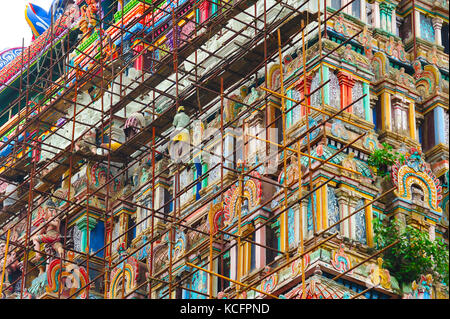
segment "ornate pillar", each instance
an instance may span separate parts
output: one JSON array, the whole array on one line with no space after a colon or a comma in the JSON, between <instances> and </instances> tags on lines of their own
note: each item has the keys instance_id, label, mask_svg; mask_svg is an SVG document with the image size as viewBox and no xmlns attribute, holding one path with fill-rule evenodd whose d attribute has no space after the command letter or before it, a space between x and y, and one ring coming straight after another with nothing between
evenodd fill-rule
<instances>
[{"instance_id":1,"label":"ornate pillar","mask_svg":"<svg viewBox=\"0 0 450 319\"><path fill-rule=\"evenodd\" d=\"M315 213L316 221L316 230L318 233L321 229L322 231L322 209L323 211L322 204L322 194L321 189L317 189L315 193L316 193L316 208L314 212Z\"/></svg>"},{"instance_id":2,"label":"ornate pillar","mask_svg":"<svg viewBox=\"0 0 450 319\"><path fill-rule=\"evenodd\" d=\"M82 251L88 253L87 248L87 232L90 231L89 232L93 230L97 224L97 220L89 215L89 230L88 228L88 222L87 216L83 216L76 222L76 226L79 228L82 233L82 237L81 248Z\"/></svg>"},{"instance_id":3,"label":"ornate pillar","mask_svg":"<svg viewBox=\"0 0 450 319\"><path fill-rule=\"evenodd\" d=\"M398 133L403 133L402 128L402 114L403 102L400 98L396 97L395 96L392 100L392 109L393 113L392 116L394 120L393 124L392 125L392 131L394 131Z\"/></svg>"},{"instance_id":4,"label":"ornate pillar","mask_svg":"<svg viewBox=\"0 0 450 319\"><path fill-rule=\"evenodd\" d=\"M352 89L355 83L350 74L347 74L341 71L337 73L337 76L339 81L341 93L341 109L347 107L352 101ZM346 112L351 113L353 113L353 105L346 109Z\"/></svg>"},{"instance_id":5,"label":"ornate pillar","mask_svg":"<svg viewBox=\"0 0 450 319\"><path fill-rule=\"evenodd\" d=\"M414 14L415 24L415 31L414 29L416 36L417 36L421 37L420 26L420 12L417 10L415 10L413 14Z\"/></svg>"},{"instance_id":6,"label":"ornate pillar","mask_svg":"<svg viewBox=\"0 0 450 319\"><path fill-rule=\"evenodd\" d=\"M326 229L328 226L328 197L327 186L323 186L320 189L321 193L321 197L322 217L322 229Z\"/></svg>"},{"instance_id":7,"label":"ornate pillar","mask_svg":"<svg viewBox=\"0 0 450 319\"><path fill-rule=\"evenodd\" d=\"M255 264L256 269L259 269L264 267L266 263L266 249L263 247L256 245L255 246L255 251L256 257L255 255L256 266ZM263 226L256 230L255 235L255 242L257 242L263 245L266 245L266 227L270 227L268 226ZM257 229L264 220L260 219L259 218L255 224L255 226Z\"/></svg>"},{"instance_id":8,"label":"ornate pillar","mask_svg":"<svg viewBox=\"0 0 450 319\"><path fill-rule=\"evenodd\" d=\"M295 88L300 94L300 101L304 99L305 95L305 85L306 87L306 95L308 95L307 100L308 98L308 105L311 105L310 96L309 97L312 79L312 76L308 75L307 77L306 75L306 86L304 82L305 79L304 76L301 76L296 85ZM301 116L307 115L306 114L306 108L302 105L307 102L305 101L304 100L301 104Z\"/></svg>"},{"instance_id":9,"label":"ornate pillar","mask_svg":"<svg viewBox=\"0 0 450 319\"><path fill-rule=\"evenodd\" d=\"M237 245L236 240L233 240L231 243L235 245L231 248L230 249L230 278L234 280L238 279L237 278L237 271L236 273L237 267ZM232 285L232 283L229 284Z\"/></svg>"},{"instance_id":10,"label":"ornate pillar","mask_svg":"<svg viewBox=\"0 0 450 319\"><path fill-rule=\"evenodd\" d=\"M441 18L437 17L432 19L433 26L435 33L435 42L436 44L442 46L441 31L443 21Z\"/></svg>"},{"instance_id":11,"label":"ornate pillar","mask_svg":"<svg viewBox=\"0 0 450 319\"><path fill-rule=\"evenodd\" d=\"M381 128L384 130L390 130L392 129L391 122L391 103L390 94L384 90L381 94Z\"/></svg>"},{"instance_id":12,"label":"ornate pillar","mask_svg":"<svg viewBox=\"0 0 450 319\"><path fill-rule=\"evenodd\" d=\"M354 240L356 240L357 239L356 234L356 214L349 218L349 226L348 224L349 229L349 231L348 229L350 236L348 237ZM353 214L351 213L355 212L357 203L357 198L352 196L353 197L349 198L348 207L348 215Z\"/></svg>"},{"instance_id":13,"label":"ornate pillar","mask_svg":"<svg viewBox=\"0 0 450 319\"><path fill-rule=\"evenodd\" d=\"M396 12L395 7L393 10L392 8L391 15L391 33L395 35L397 35L396 28L397 25L396 20Z\"/></svg>"},{"instance_id":14,"label":"ornate pillar","mask_svg":"<svg viewBox=\"0 0 450 319\"><path fill-rule=\"evenodd\" d=\"M446 144L445 130L445 110L440 106L436 106L433 111L435 126L435 145L442 143L442 144Z\"/></svg>"},{"instance_id":15,"label":"ornate pillar","mask_svg":"<svg viewBox=\"0 0 450 319\"><path fill-rule=\"evenodd\" d=\"M338 201L340 210L340 220L348 216L349 210L349 200L347 192L341 188L336 190L336 196L338 197ZM349 219L346 219L339 224L338 228L341 235L348 238L350 237L349 226L350 226Z\"/></svg>"},{"instance_id":16,"label":"ornate pillar","mask_svg":"<svg viewBox=\"0 0 450 319\"><path fill-rule=\"evenodd\" d=\"M373 247L373 222L372 224L373 218L372 205L370 205L365 208L366 233L367 244L369 247ZM364 205L367 205L370 200L365 198Z\"/></svg>"},{"instance_id":17,"label":"ornate pillar","mask_svg":"<svg viewBox=\"0 0 450 319\"><path fill-rule=\"evenodd\" d=\"M360 20L365 23L368 23L367 19L366 8L366 2L365 0L361 0L360 2L361 10L360 14L361 14Z\"/></svg>"},{"instance_id":18,"label":"ornate pillar","mask_svg":"<svg viewBox=\"0 0 450 319\"><path fill-rule=\"evenodd\" d=\"M368 83L364 82L363 83L363 94L365 94L365 96L363 99L363 103L365 115L365 120L371 122L373 122L372 118L372 114L370 104L370 87Z\"/></svg>"},{"instance_id":19,"label":"ornate pillar","mask_svg":"<svg viewBox=\"0 0 450 319\"><path fill-rule=\"evenodd\" d=\"M349 202L348 198L342 197L341 196L338 200L339 204L341 208L341 220L349 215ZM340 223L340 233L345 237L350 238L351 235L350 230L350 221L351 220L347 219Z\"/></svg>"},{"instance_id":20,"label":"ornate pillar","mask_svg":"<svg viewBox=\"0 0 450 319\"><path fill-rule=\"evenodd\" d=\"M372 23L374 28L379 28L381 27L380 18L380 13L379 2L376 0L375 0L373 4L373 10L372 15L373 19Z\"/></svg>"},{"instance_id":21,"label":"ornate pillar","mask_svg":"<svg viewBox=\"0 0 450 319\"><path fill-rule=\"evenodd\" d=\"M415 104L412 100L409 104L409 127L410 135L411 139L416 140L417 140L416 131L416 125L415 108Z\"/></svg>"},{"instance_id":22,"label":"ornate pillar","mask_svg":"<svg viewBox=\"0 0 450 319\"><path fill-rule=\"evenodd\" d=\"M385 6L383 4L385 3L381 3L379 7L380 13L380 19L381 29L386 30L387 23L386 14Z\"/></svg>"},{"instance_id":23,"label":"ornate pillar","mask_svg":"<svg viewBox=\"0 0 450 319\"><path fill-rule=\"evenodd\" d=\"M313 231L312 229L308 231L308 201L307 199L303 199L302 202L301 209L302 207L301 216L302 220L301 227L302 225L303 239L305 240L313 236ZM300 234L299 237L300 239Z\"/></svg>"}]
</instances>

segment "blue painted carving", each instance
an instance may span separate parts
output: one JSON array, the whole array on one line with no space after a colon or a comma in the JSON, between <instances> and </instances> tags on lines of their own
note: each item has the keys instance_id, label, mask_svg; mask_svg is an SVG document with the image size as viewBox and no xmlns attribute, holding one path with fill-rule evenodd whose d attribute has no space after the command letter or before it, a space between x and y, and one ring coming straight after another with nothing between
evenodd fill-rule
<instances>
[{"instance_id":1,"label":"blue painted carving","mask_svg":"<svg viewBox=\"0 0 450 319\"><path fill-rule=\"evenodd\" d=\"M22 52L22 48L12 48L0 52L0 70L2 69L8 64L12 61L18 56L20 56Z\"/></svg>"},{"instance_id":2,"label":"blue painted carving","mask_svg":"<svg viewBox=\"0 0 450 319\"><path fill-rule=\"evenodd\" d=\"M288 211L288 241L289 247L293 247L295 244L295 213L293 208L291 206Z\"/></svg>"},{"instance_id":3,"label":"blue painted carving","mask_svg":"<svg viewBox=\"0 0 450 319\"><path fill-rule=\"evenodd\" d=\"M365 117L364 103L364 99L360 99L359 101L353 104L353 111L355 115L359 117L364 119ZM352 89L352 101L355 101L362 96L363 96L363 86L361 82L356 82L353 88Z\"/></svg>"},{"instance_id":4,"label":"blue painted carving","mask_svg":"<svg viewBox=\"0 0 450 319\"><path fill-rule=\"evenodd\" d=\"M334 74L333 70L329 70L329 89L330 101L330 105L338 109L340 109L341 105L340 88L339 81L336 75Z\"/></svg>"},{"instance_id":5,"label":"blue painted carving","mask_svg":"<svg viewBox=\"0 0 450 319\"><path fill-rule=\"evenodd\" d=\"M49 27L52 21L52 12L53 14L53 20L55 21L64 13L64 9L68 1L66 0L55 0L48 11L36 5L30 3L26 7L25 14L25 18L32 31L34 37L36 38L46 31Z\"/></svg>"},{"instance_id":6,"label":"blue painted carving","mask_svg":"<svg viewBox=\"0 0 450 319\"><path fill-rule=\"evenodd\" d=\"M310 132L309 135L309 137L310 141L311 141L318 136L321 130L319 127ZM309 127L310 128L317 125L318 124L317 120L311 117L308 117ZM306 145L308 141L307 136L302 139L302 145ZM301 132L306 131L306 124L301 130Z\"/></svg>"},{"instance_id":7,"label":"blue painted carving","mask_svg":"<svg viewBox=\"0 0 450 319\"><path fill-rule=\"evenodd\" d=\"M344 140L347 140L349 136L347 131L342 123L342 121L337 119L333 122L331 129L331 133L332 135Z\"/></svg>"},{"instance_id":8,"label":"blue painted carving","mask_svg":"<svg viewBox=\"0 0 450 319\"><path fill-rule=\"evenodd\" d=\"M428 41L433 42L435 41L435 34L431 17L428 17L422 14L420 14L420 30L421 36L423 39Z\"/></svg>"},{"instance_id":9,"label":"blue painted carving","mask_svg":"<svg viewBox=\"0 0 450 319\"><path fill-rule=\"evenodd\" d=\"M316 207L316 196L314 192L311 197L310 195L308 198L307 213L307 230L309 231L313 231L313 215L312 210L314 206L314 210L315 214L317 210Z\"/></svg>"},{"instance_id":10,"label":"blue painted carving","mask_svg":"<svg viewBox=\"0 0 450 319\"><path fill-rule=\"evenodd\" d=\"M340 220L340 211L338 201L335 193L335 189L331 187L327 187L328 203L328 225L330 225L334 224ZM339 225L337 225L330 229L331 232L336 233L334 232L339 232Z\"/></svg>"},{"instance_id":11,"label":"blue painted carving","mask_svg":"<svg viewBox=\"0 0 450 319\"><path fill-rule=\"evenodd\" d=\"M355 230L356 240L364 244L368 243L367 242L366 237L366 224L365 215L365 211L364 209L355 214L355 223L356 221ZM364 206L364 199L359 199L356 206L355 210L357 210Z\"/></svg>"},{"instance_id":12,"label":"blue painted carving","mask_svg":"<svg viewBox=\"0 0 450 319\"><path fill-rule=\"evenodd\" d=\"M191 284L191 289L200 292L207 294L207 276L205 272L201 271L197 271L192 277ZM190 292L190 299L206 299L206 296L198 293L192 292Z\"/></svg>"}]
</instances>

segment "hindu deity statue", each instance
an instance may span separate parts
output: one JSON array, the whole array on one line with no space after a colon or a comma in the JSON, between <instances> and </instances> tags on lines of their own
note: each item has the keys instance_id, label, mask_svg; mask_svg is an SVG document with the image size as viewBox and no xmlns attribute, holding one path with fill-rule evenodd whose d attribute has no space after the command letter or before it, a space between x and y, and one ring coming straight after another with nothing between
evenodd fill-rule
<instances>
[{"instance_id":1,"label":"hindu deity statue","mask_svg":"<svg viewBox=\"0 0 450 319\"><path fill-rule=\"evenodd\" d=\"M86 0L86 2L87 6L82 7L81 10L81 17L79 21L78 26L83 35L84 36L91 33L91 32L97 25L98 15L97 17L98 8L97 1L95 0Z\"/></svg>"},{"instance_id":2,"label":"hindu deity statue","mask_svg":"<svg viewBox=\"0 0 450 319\"><path fill-rule=\"evenodd\" d=\"M43 225L40 229L37 234L32 237L32 241L34 246L34 250L36 251L36 255L33 259L34 262L38 262L42 258L42 254L40 252L40 244L42 243L50 245L58 253L59 257L63 257L63 247L60 241L60 228L61 220L58 214L58 210L56 206L52 200L47 201L42 209L38 210L38 214L33 224L35 226L39 228Z\"/></svg>"},{"instance_id":3,"label":"hindu deity statue","mask_svg":"<svg viewBox=\"0 0 450 319\"><path fill-rule=\"evenodd\" d=\"M96 0L86 0L87 8L85 8L84 12L86 16L89 23L89 28L95 28L97 24L98 16L97 17L98 9L98 5Z\"/></svg>"},{"instance_id":4,"label":"hindu deity statue","mask_svg":"<svg viewBox=\"0 0 450 319\"><path fill-rule=\"evenodd\" d=\"M355 155L353 152L350 152L342 161L342 166L345 168L350 169L354 171L357 171L357 168L356 163L354 159ZM345 176L351 177L355 174L349 171L345 170L342 170L342 174Z\"/></svg>"}]
</instances>

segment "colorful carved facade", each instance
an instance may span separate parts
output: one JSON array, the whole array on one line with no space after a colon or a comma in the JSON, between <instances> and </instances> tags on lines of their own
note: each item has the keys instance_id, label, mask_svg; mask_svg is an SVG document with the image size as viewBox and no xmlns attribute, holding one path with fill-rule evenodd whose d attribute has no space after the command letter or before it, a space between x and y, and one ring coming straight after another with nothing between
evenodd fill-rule
<instances>
[{"instance_id":1,"label":"colorful carved facade","mask_svg":"<svg viewBox=\"0 0 450 319\"><path fill-rule=\"evenodd\" d=\"M29 48L5 50L0 53L0 244L1 298L156 299L269 299L435 299L448 298L448 282L434 269L425 269L413 282L401 282L382 251L379 255L373 220L399 221L402 230L409 225L425 233L432 242L442 241L448 248L449 132L448 5L447 1L347 0L327 1L326 21L317 17L319 1L310 1L301 9L297 1L283 0L285 7L272 0L196 1L160 1L156 7L150 0L79 0L55 1L50 12L29 4L25 15L35 37ZM395 159L374 165L374 157L390 145ZM55 64L48 85L38 81L52 60ZM263 27L253 11L266 14L267 23ZM301 23L312 24L302 39ZM235 17L246 9L253 15ZM54 20L52 27L37 22Z\"/></svg>"}]
</instances>

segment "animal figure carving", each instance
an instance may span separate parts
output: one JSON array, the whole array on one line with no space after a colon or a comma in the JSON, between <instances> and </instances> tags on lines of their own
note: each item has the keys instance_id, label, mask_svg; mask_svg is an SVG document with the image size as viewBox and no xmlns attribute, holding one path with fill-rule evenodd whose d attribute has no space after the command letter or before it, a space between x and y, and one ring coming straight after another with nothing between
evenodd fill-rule
<instances>
[{"instance_id":1,"label":"animal figure carving","mask_svg":"<svg viewBox=\"0 0 450 319\"><path fill-rule=\"evenodd\" d=\"M380 285L384 288L389 289L391 288L391 282L390 275L388 270L382 268L383 260L380 256L377 260L377 265L373 265L370 269L370 273L369 277L374 285Z\"/></svg>"}]
</instances>

